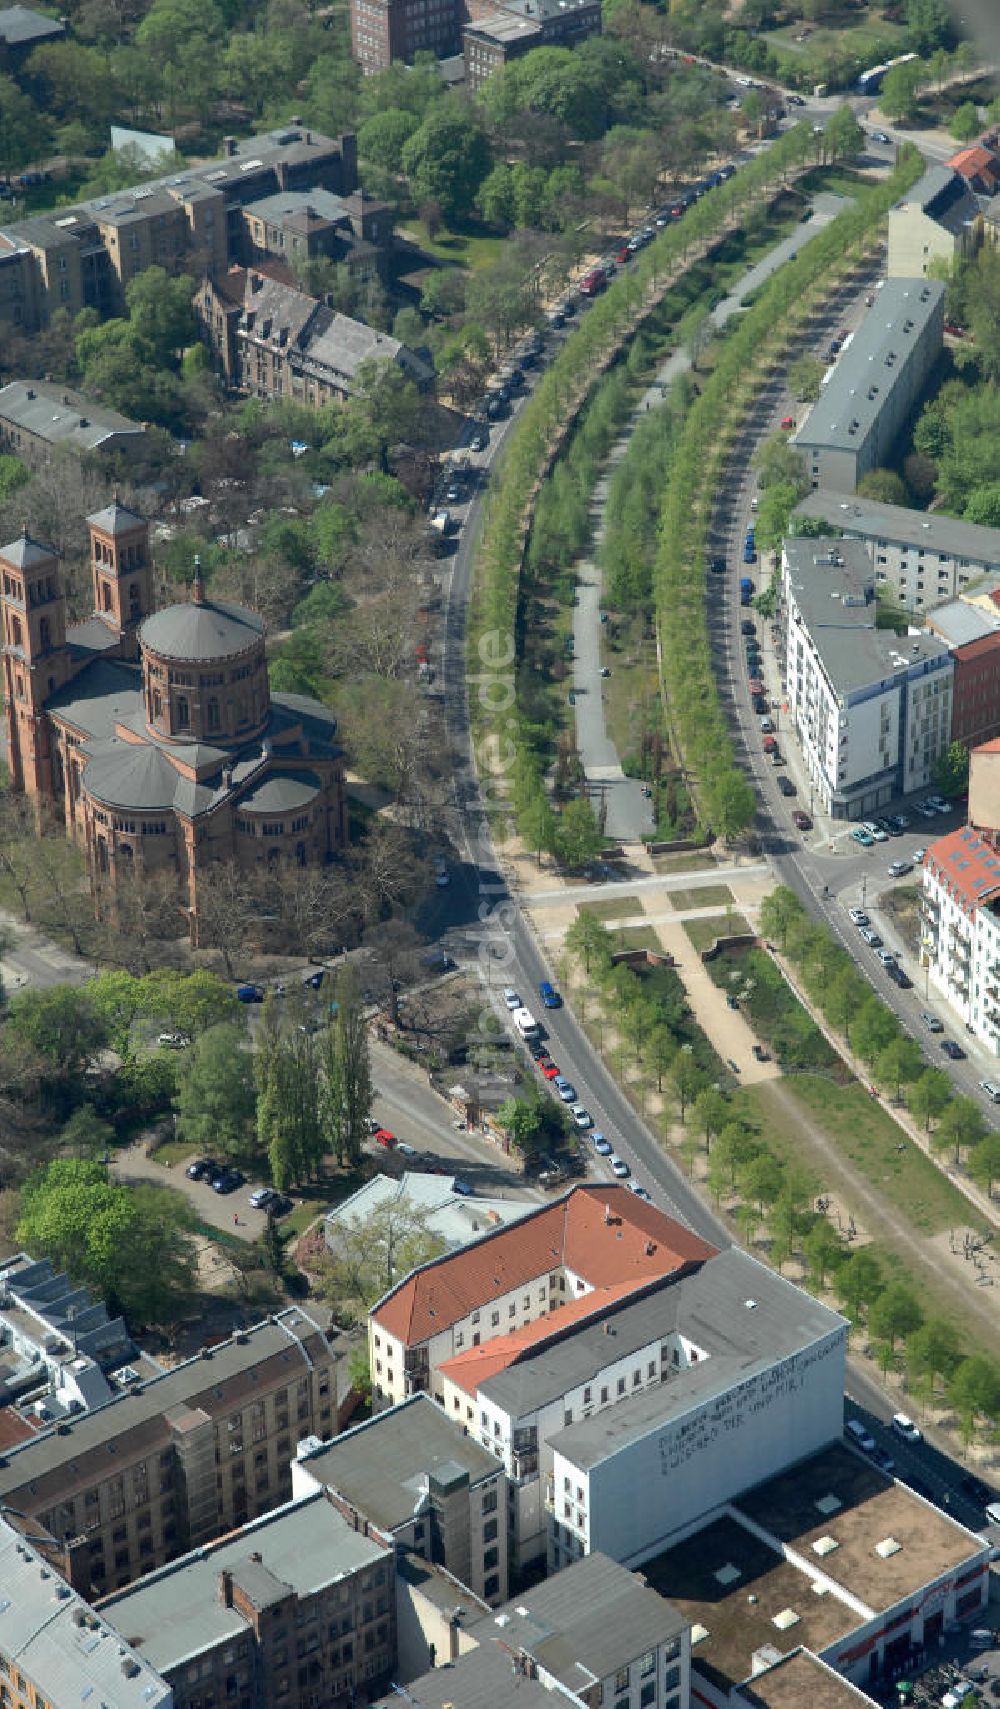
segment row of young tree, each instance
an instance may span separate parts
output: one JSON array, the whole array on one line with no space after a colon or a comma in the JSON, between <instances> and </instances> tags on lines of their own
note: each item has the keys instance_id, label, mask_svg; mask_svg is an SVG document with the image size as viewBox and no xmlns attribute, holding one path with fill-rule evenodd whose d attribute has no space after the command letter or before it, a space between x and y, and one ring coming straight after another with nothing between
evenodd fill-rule
<instances>
[{"instance_id":1,"label":"row of young tree","mask_svg":"<svg viewBox=\"0 0 1000 1709\"><path fill-rule=\"evenodd\" d=\"M809 1286L819 1293L831 1289L853 1323L867 1333L882 1371L904 1369L909 1389L929 1404L942 1400L956 1412L966 1441L995 1417L1000 1401L1000 1364L979 1354L963 1356L961 1339L951 1322L926 1316L916 1290L895 1261L871 1245L853 1246L848 1234L835 1226L819 1203L822 1185L791 1157L777 1155L721 1087L704 1052L701 1061L688 1040L678 1036L684 1021L683 993L674 1006L649 1001L635 972L612 962L613 937L595 916L582 912L567 932L566 947L586 974L587 990L612 1011L619 1036L618 1069L624 1075L628 1058L644 1068L666 1095L665 1119L686 1129L680 1148L693 1169L696 1153L705 1155L706 1183L717 1204L724 1202L748 1246L766 1229L769 1261L780 1271L790 1260L799 1259ZM861 1027L872 1024L855 992L853 1001ZM832 973L814 975L828 984ZM776 909L788 906L778 893ZM795 936L790 915L787 936Z\"/></svg>"},{"instance_id":2,"label":"row of young tree","mask_svg":"<svg viewBox=\"0 0 1000 1709\"><path fill-rule=\"evenodd\" d=\"M613 281L611 287L593 303L539 383L508 438L503 464L488 493L469 620L470 670L481 680L483 664L516 646L524 557L530 543L533 508L545 475L567 436L567 432L598 378L691 257L707 250L724 231L737 223L744 208L768 197L775 183L811 156L816 143L810 126L802 125L778 138L770 148L693 206L678 227L666 229L642 255L636 267ZM480 771L492 799L509 801L516 773L538 771L532 729L521 708L512 729L508 704L494 707L486 690L472 698L472 718L480 756ZM528 797L538 803L538 784Z\"/></svg>"},{"instance_id":3,"label":"row of young tree","mask_svg":"<svg viewBox=\"0 0 1000 1709\"><path fill-rule=\"evenodd\" d=\"M829 1026L843 1036L850 1049L863 1061L876 1085L897 1102L904 1102L913 1118L925 1129L932 1152L966 1168L970 1177L990 1195L1000 1175L1000 1132L988 1126L974 1098L955 1093L948 1072L927 1065L919 1045L904 1032L892 1011L876 996L847 953L824 926L812 920L793 891L781 885L761 904L761 929L792 962L810 1000L818 1006Z\"/></svg>"},{"instance_id":4,"label":"row of young tree","mask_svg":"<svg viewBox=\"0 0 1000 1709\"><path fill-rule=\"evenodd\" d=\"M813 300L837 272L853 267L893 203L919 173L919 156L908 150L887 182L864 194L808 243L766 283L756 301L719 345L713 371L689 411L674 448L660 511L660 542L653 576L662 683L674 742L685 766L696 776L703 820L725 839L738 834L753 821L755 793L735 762L728 722L716 681L706 594L706 569L714 496L724 476L730 444L774 364L809 311Z\"/></svg>"}]
</instances>

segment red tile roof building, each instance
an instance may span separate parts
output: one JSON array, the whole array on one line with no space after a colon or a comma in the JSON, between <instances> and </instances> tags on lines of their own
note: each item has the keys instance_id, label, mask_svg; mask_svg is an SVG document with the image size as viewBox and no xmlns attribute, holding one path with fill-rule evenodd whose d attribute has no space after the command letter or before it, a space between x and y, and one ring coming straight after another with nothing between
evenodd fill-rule
<instances>
[{"instance_id":1,"label":"red tile roof building","mask_svg":"<svg viewBox=\"0 0 1000 1709\"><path fill-rule=\"evenodd\" d=\"M980 145L974 145L959 151L945 164L963 178L972 190L978 194L993 196L1000 190L1000 159L990 150Z\"/></svg>"},{"instance_id":2,"label":"red tile roof building","mask_svg":"<svg viewBox=\"0 0 1000 1709\"><path fill-rule=\"evenodd\" d=\"M993 803L1000 792L1000 741L994 741L973 751L969 815L973 822L934 842L924 860L921 914L921 964L928 968L930 982L942 994L971 1032L993 1051L1000 1054L1000 849L1000 814Z\"/></svg>"},{"instance_id":3,"label":"red tile roof building","mask_svg":"<svg viewBox=\"0 0 1000 1709\"><path fill-rule=\"evenodd\" d=\"M618 1186L577 1186L555 1203L419 1268L384 1296L371 1312L368 1332L375 1405L391 1404L423 1389L441 1399L440 1367L459 1353L515 1334L600 1290L606 1303L689 1272L714 1255L715 1249L678 1222Z\"/></svg>"}]
</instances>

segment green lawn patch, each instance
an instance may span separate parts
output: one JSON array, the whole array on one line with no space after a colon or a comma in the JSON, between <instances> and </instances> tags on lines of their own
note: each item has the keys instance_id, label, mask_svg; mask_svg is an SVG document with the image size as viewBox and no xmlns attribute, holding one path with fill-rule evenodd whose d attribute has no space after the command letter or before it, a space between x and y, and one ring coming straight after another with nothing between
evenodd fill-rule
<instances>
[{"instance_id":1,"label":"green lawn patch","mask_svg":"<svg viewBox=\"0 0 1000 1709\"><path fill-rule=\"evenodd\" d=\"M811 1118L835 1139L838 1150L917 1228L928 1235L968 1223L976 1215L966 1199L928 1157L909 1141L904 1141L899 1127L858 1081L839 1086L825 1079L805 1075L796 1078L789 1088Z\"/></svg>"},{"instance_id":2,"label":"green lawn patch","mask_svg":"<svg viewBox=\"0 0 1000 1709\"><path fill-rule=\"evenodd\" d=\"M278 1225L282 1233L296 1239L302 1235L313 1221L329 1207L329 1201L322 1199L307 1199L296 1205L295 1209L280 1221Z\"/></svg>"},{"instance_id":3,"label":"green lawn patch","mask_svg":"<svg viewBox=\"0 0 1000 1709\"><path fill-rule=\"evenodd\" d=\"M577 903L577 913L587 913L600 920L618 919L645 912L641 899L631 895L624 895L620 898L604 898Z\"/></svg>"},{"instance_id":4,"label":"green lawn patch","mask_svg":"<svg viewBox=\"0 0 1000 1709\"><path fill-rule=\"evenodd\" d=\"M444 227L432 238L421 220L400 228L400 235L411 240L427 255L471 271L477 271L495 264L502 252L506 241L504 237L474 226L452 231Z\"/></svg>"},{"instance_id":5,"label":"green lawn patch","mask_svg":"<svg viewBox=\"0 0 1000 1709\"><path fill-rule=\"evenodd\" d=\"M883 48L889 46L893 55L906 50L906 26L886 21L880 10L871 7L867 17L852 14L850 23L841 28L831 27L809 28L804 32L800 20L767 33L765 41L778 51L799 57L850 54L862 61L862 69L875 62L872 56L881 54ZM804 34L804 40L796 39Z\"/></svg>"},{"instance_id":6,"label":"green lawn patch","mask_svg":"<svg viewBox=\"0 0 1000 1709\"><path fill-rule=\"evenodd\" d=\"M665 953L655 929L649 926L620 928L613 933L614 950L648 950L658 954Z\"/></svg>"},{"instance_id":7,"label":"green lawn patch","mask_svg":"<svg viewBox=\"0 0 1000 1709\"><path fill-rule=\"evenodd\" d=\"M739 912L732 912L725 917L693 919L683 921L684 931L699 954L711 948L720 936L737 936L751 933L752 929L746 919Z\"/></svg>"},{"instance_id":8,"label":"green lawn patch","mask_svg":"<svg viewBox=\"0 0 1000 1709\"><path fill-rule=\"evenodd\" d=\"M716 863L710 854L695 850L672 854L657 855L653 857L654 871L659 874L668 874L712 870L716 868Z\"/></svg>"},{"instance_id":9,"label":"green lawn patch","mask_svg":"<svg viewBox=\"0 0 1000 1709\"><path fill-rule=\"evenodd\" d=\"M720 884L674 890L668 893L668 899L675 909L684 911L717 906L728 906L734 902L733 893L727 885Z\"/></svg>"}]
</instances>

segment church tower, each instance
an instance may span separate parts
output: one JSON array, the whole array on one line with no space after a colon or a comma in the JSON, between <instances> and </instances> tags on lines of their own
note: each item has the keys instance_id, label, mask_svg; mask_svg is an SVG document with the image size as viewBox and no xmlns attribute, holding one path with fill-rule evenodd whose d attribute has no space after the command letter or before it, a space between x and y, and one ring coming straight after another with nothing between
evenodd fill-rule
<instances>
[{"instance_id":1,"label":"church tower","mask_svg":"<svg viewBox=\"0 0 1000 1709\"><path fill-rule=\"evenodd\" d=\"M110 505L87 518L90 535L90 550L95 613L120 640L119 657L132 660L138 659L138 627L154 610L152 567L149 545L149 528L145 519L119 502L116 494Z\"/></svg>"},{"instance_id":2,"label":"church tower","mask_svg":"<svg viewBox=\"0 0 1000 1709\"><path fill-rule=\"evenodd\" d=\"M20 538L0 550L0 625L2 629L3 693L9 764L13 786L37 800L60 801L62 784L54 775L50 728L45 712L45 701L64 685L72 673L66 639L66 606L55 549L31 538L25 529Z\"/></svg>"}]
</instances>

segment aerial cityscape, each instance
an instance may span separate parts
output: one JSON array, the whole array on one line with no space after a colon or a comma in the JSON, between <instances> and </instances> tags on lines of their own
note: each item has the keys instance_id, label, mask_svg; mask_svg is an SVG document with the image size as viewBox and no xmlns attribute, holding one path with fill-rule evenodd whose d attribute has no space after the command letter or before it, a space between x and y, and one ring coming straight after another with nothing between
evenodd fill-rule
<instances>
[{"instance_id":1,"label":"aerial cityscape","mask_svg":"<svg viewBox=\"0 0 1000 1709\"><path fill-rule=\"evenodd\" d=\"M39 1709L1000 1709L1000 21L991 0L81 0L0 11L0 1707Z\"/></svg>"}]
</instances>

